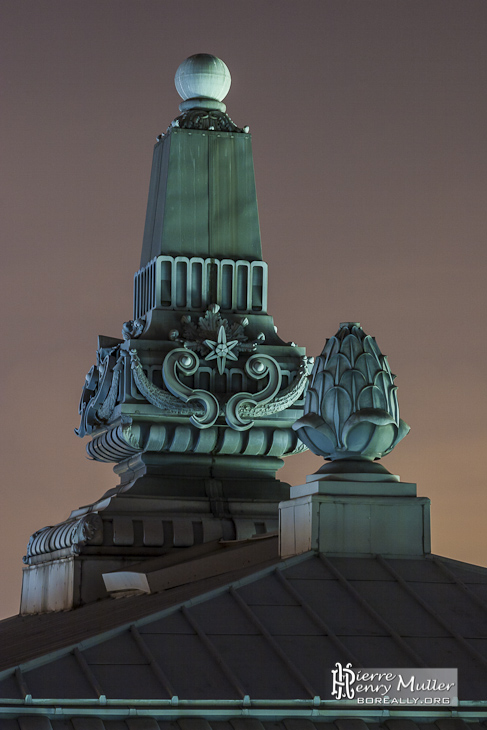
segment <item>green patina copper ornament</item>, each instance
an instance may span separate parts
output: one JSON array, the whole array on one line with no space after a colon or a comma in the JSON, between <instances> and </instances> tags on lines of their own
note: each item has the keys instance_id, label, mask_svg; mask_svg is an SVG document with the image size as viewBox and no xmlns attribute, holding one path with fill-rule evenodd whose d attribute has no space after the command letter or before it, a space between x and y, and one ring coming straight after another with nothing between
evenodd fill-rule
<instances>
[{"instance_id":1,"label":"green patina copper ornament","mask_svg":"<svg viewBox=\"0 0 487 730\"><path fill-rule=\"evenodd\" d=\"M322 353L316 360L305 402L304 415L293 426L302 441L316 454L330 460L376 460L388 454L409 431L409 426L400 418L394 376L391 372L387 359L381 352L374 338L365 334L359 323L347 322L341 324L338 333L327 341Z\"/></svg>"}]
</instances>

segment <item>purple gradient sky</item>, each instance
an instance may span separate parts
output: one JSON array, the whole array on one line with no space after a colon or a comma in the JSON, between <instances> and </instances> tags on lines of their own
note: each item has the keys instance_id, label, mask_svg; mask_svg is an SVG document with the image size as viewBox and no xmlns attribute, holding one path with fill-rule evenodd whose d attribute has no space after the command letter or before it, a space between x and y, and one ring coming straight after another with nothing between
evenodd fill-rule
<instances>
[{"instance_id":1,"label":"purple gradient sky","mask_svg":"<svg viewBox=\"0 0 487 730\"><path fill-rule=\"evenodd\" d=\"M3 312L2 382L1 584L0 617L19 611L21 559L31 532L64 519L74 507L91 502L117 482L110 466L89 462L73 429L78 425L77 406L85 374L94 361L97 334L120 336L122 322L131 318L132 277L139 263L153 143L179 111L173 76L179 63L194 52L209 52L225 59L234 82L227 101L229 115L240 125L251 125L264 255L270 266L270 308L283 339L295 340L315 356L343 320L360 321L367 333L374 335L397 375L401 414L413 431L383 463L389 470L418 483L418 494L431 497L433 552L487 566L487 485L482 459L486 450L487 94L487 3L483 0L263 0L170 3L159 0L2 0L0 11L1 147L0 215L3 245L0 292ZM322 462L309 454L291 459L280 475L297 485Z\"/></svg>"}]
</instances>

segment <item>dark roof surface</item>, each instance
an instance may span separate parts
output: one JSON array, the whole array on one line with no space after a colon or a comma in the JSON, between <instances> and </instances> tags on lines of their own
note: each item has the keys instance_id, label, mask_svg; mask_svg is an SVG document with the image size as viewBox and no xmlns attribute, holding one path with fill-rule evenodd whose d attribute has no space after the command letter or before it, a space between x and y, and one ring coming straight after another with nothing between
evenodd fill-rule
<instances>
[{"instance_id":1,"label":"dark roof surface","mask_svg":"<svg viewBox=\"0 0 487 730\"><path fill-rule=\"evenodd\" d=\"M208 578L188 582L170 589L149 595L140 595L117 600L108 597L104 600L94 602L71 611L23 616L18 615L0 621L0 672L5 669L64 648L137 620L200 595L222 587L231 582L254 573L259 569L279 562L277 541L277 537L262 542L262 558L259 565L258 557L250 566ZM187 560L201 552L201 546L184 549ZM265 542L273 542L275 558L269 559ZM170 555L167 560L169 565L173 565L177 558ZM149 566L152 561L146 561ZM247 541L242 542L244 547Z\"/></svg>"},{"instance_id":2,"label":"dark roof surface","mask_svg":"<svg viewBox=\"0 0 487 730\"><path fill-rule=\"evenodd\" d=\"M25 716L17 719L7 720L0 720L0 730L486 730L487 722L466 722L460 719L445 718L433 722L414 722L408 719L390 719L380 724L359 719L345 718L327 722L314 721L303 718L291 718L280 721L262 722L254 718L233 718L227 721L209 721L204 718L180 718L174 721L158 721L152 717L136 718L127 718L123 720L104 720L94 717L77 717L69 719L50 719L46 717Z\"/></svg>"},{"instance_id":3,"label":"dark roof surface","mask_svg":"<svg viewBox=\"0 0 487 730\"><path fill-rule=\"evenodd\" d=\"M402 559L331 557L311 553L267 566L256 573L224 576L151 595L115 600L109 599L63 614L8 619L0 625L0 640L6 643L10 665L4 660L0 681L0 698L24 698L147 699L238 700L245 698L275 700L326 697L325 678L337 661L359 667L458 667L460 700L481 700L487 698L487 569L434 557ZM15 671L22 645L25 665ZM46 655L33 662L26 661L40 653Z\"/></svg>"}]
</instances>

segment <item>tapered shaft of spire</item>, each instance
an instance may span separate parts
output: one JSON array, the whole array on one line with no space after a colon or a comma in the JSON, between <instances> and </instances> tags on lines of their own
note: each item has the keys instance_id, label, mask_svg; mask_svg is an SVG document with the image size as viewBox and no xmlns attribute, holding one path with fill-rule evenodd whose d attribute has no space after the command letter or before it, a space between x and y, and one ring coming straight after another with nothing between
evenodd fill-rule
<instances>
[{"instance_id":1,"label":"tapered shaft of spire","mask_svg":"<svg viewBox=\"0 0 487 730\"><path fill-rule=\"evenodd\" d=\"M262 259L260 235L251 142L251 138L246 130L238 128L225 113L225 106L222 101L230 86L230 73L223 62L207 54L196 54L182 63L176 74L176 86L183 99L179 109L183 112L155 144L141 262L142 267L159 255L195 257L254 261Z\"/></svg>"}]
</instances>

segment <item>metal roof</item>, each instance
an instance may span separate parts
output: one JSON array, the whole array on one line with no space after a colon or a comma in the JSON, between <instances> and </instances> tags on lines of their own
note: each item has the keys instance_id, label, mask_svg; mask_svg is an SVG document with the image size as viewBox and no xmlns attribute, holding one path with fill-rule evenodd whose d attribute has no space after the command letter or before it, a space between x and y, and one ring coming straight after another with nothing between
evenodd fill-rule
<instances>
[{"instance_id":1,"label":"metal roof","mask_svg":"<svg viewBox=\"0 0 487 730\"><path fill-rule=\"evenodd\" d=\"M263 548L263 554L246 567L232 570L227 573L201 579L196 578L178 586L149 595L139 595L118 600L108 597L104 600L96 601L70 611L34 615L16 616L0 621L0 671L33 660L37 657L43 657L111 631L118 632L119 628L189 600L203 596L221 588L234 581L253 574L260 569L277 564L279 560L276 536L267 540L275 545L274 558L269 559L267 548L259 541ZM202 550L203 546L180 549L178 553L184 553L187 562ZM178 558L171 553L163 558L170 568ZM149 567L152 561L145 561Z\"/></svg>"},{"instance_id":2,"label":"metal roof","mask_svg":"<svg viewBox=\"0 0 487 730\"><path fill-rule=\"evenodd\" d=\"M485 730L487 722L466 722L460 719L444 718L433 722L417 722L401 719L389 719L381 723L352 718L344 718L326 722L314 721L302 718L290 718L279 721L262 722L254 718L233 718L227 721L209 721L204 718L180 718L174 721L157 720L151 717L139 718L127 718L123 720L105 720L89 717L79 717L68 719L54 719L27 716L16 719L0 720L0 730L428 730Z\"/></svg>"},{"instance_id":3,"label":"metal roof","mask_svg":"<svg viewBox=\"0 0 487 730\"><path fill-rule=\"evenodd\" d=\"M102 601L64 614L12 618L0 623L0 639L7 650L0 675L0 697L21 704L56 698L61 703L76 700L91 702L161 700L228 701L263 700L311 700L325 697L325 675L338 661L360 667L458 667L460 700L478 701L487 698L487 569L432 556L418 559L331 557L310 553L284 561L268 561L246 576L244 571L145 596Z\"/></svg>"}]
</instances>

